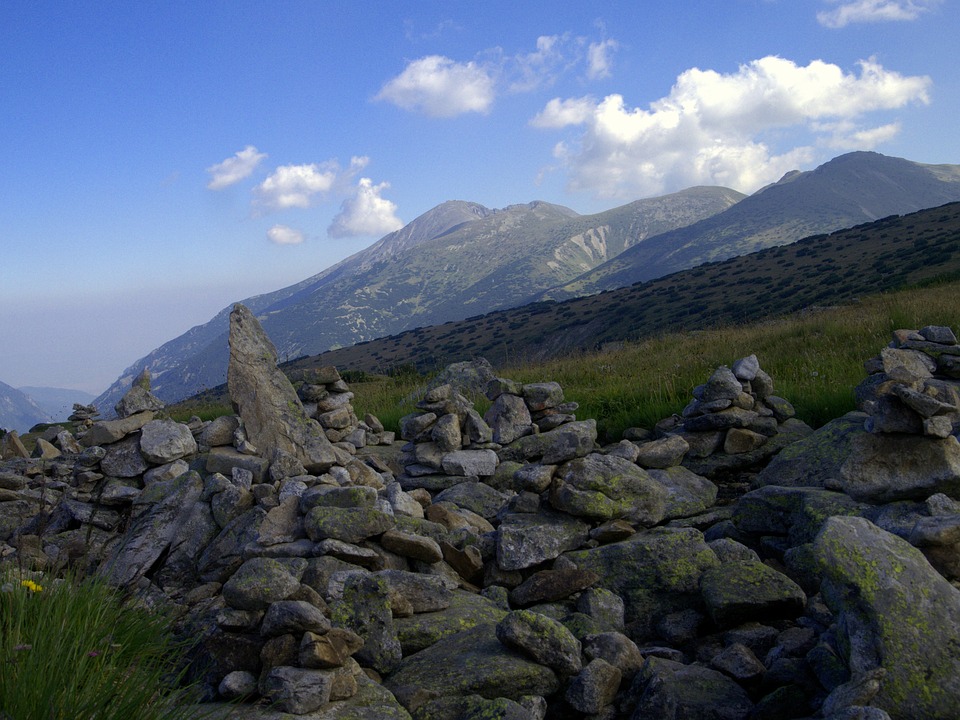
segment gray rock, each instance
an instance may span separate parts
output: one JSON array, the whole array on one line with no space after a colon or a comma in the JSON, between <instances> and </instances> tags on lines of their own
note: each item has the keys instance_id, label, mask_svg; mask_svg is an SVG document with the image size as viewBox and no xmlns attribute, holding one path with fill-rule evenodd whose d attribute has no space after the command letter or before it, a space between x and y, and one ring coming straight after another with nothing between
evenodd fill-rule
<instances>
[{"instance_id":1,"label":"gray rock","mask_svg":"<svg viewBox=\"0 0 960 720\"><path fill-rule=\"evenodd\" d=\"M597 433L595 420L589 420L567 423L553 430L530 436L523 437L498 452L501 461L519 461L539 459L545 465L558 464L578 457L582 457L594 451L596 444Z\"/></svg>"},{"instance_id":2,"label":"gray rock","mask_svg":"<svg viewBox=\"0 0 960 720\"><path fill-rule=\"evenodd\" d=\"M206 456L205 470L209 473L219 473L230 477L234 468L240 468L248 470L253 474L253 483L262 483L267 475L269 464L267 459L242 453L231 447L214 447Z\"/></svg>"},{"instance_id":3,"label":"gray rock","mask_svg":"<svg viewBox=\"0 0 960 720\"><path fill-rule=\"evenodd\" d=\"M336 626L351 630L364 639L364 646L353 655L359 662L381 673L390 673L401 661L402 651L393 623L390 586L384 578L358 572L346 578L342 598L333 605L331 619Z\"/></svg>"},{"instance_id":4,"label":"gray rock","mask_svg":"<svg viewBox=\"0 0 960 720\"><path fill-rule=\"evenodd\" d=\"M482 450L460 450L444 454L442 461L442 470L449 475L482 477L491 476L495 473L498 462L497 454L492 450L484 449Z\"/></svg>"},{"instance_id":5,"label":"gray rock","mask_svg":"<svg viewBox=\"0 0 960 720\"><path fill-rule=\"evenodd\" d=\"M289 598L300 586L299 578L291 574L289 565L275 559L265 558L253 558L243 563L240 567L223 586L223 596L228 605L239 610L266 610L271 604ZM306 561L301 561L305 567Z\"/></svg>"},{"instance_id":6,"label":"gray rock","mask_svg":"<svg viewBox=\"0 0 960 720\"><path fill-rule=\"evenodd\" d=\"M493 442L506 445L532 432L532 422L529 409L520 396L512 394L501 394L496 399L485 414L483 419L492 430Z\"/></svg>"},{"instance_id":7,"label":"gray rock","mask_svg":"<svg viewBox=\"0 0 960 720\"><path fill-rule=\"evenodd\" d=\"M518 610L508 613L496 626L496 636L506 647L517 650L535 661L552 669L562 676L573 675L581 671L581 644L563 624L544 615L528 610Z\"/></svg>"},{"instance_id":8,"label":"gray rock","mask_svg":"<svg viewBox=\"0 0 960 720\"><path fill-rule=\"evenodd\" d=\"M394 518L377 509L366 507L350 507L344 508L319 506L310 510L304 518L304 528L309 538L317 542L329 538L355 544L365 539L379 535L392 528L395 523Z\"/></svg>"},{"instance_id":9,"label":"gray rock","mask_svg":"<svg viewBox=\"0 0 960 720\"><path fill-rule=\"evenodd\" d=\"M466 482L454 486L441 492L435 496L434 502L451 502L460 507L474 512L488 520L495 518L502 507L506 504L510 497L506 494L498 491L483 482Z\"/></svg>"},{"instance_id":10,"label":"gray rock","mask_svg":"<svg viewBox=\"0 0 960 720\"><path fill-rule=\"evenodd\" d=\"M141 428L140 445L140 450L143 456L150 462L156 464L166 464L197 452L197 444L192 434L187 426L171 420L160 419L149 422Z\"/></svg>"},{"instance_id":11,"label":"gray rock","mask_svg":"<svg viewBox=\"0 0 960 720\"><path fill-rule=\"evenodd\" d=\"M898 719L943 718L960 718L960 592L932 569L920 552L904 541L861 518L835 517L827 520L814 546L824 571L822 591L825 600L835 614L853 677L882 667L887 672L874 703Z\"/></svg>"},{"instance_id":12,"label":"gray rock","mask_svg":"<svg viewBox=\"0 0 960 720\"><path fill-rule=\"evenodd\" d=\"M551 504L557 509L570 514L600 520L623 518L632 523L647 526L655 525L663 519L666 506L667 491L644 470L636 465L621 458L593 453L583 458L570 461L559 469L558 476L560 482L555 484L550 493Z\"/></svg>"},{"instance_id":13,"label":"gray rock","mask_svg":"<svg viewBox=\"0 0 960 720\"><path fill-rule=\"evenodd\" d=\"M585 636L582 643L582 648L586 657L591 660L601 658L620 670L623 678L631 678L638 672L644 663L644 659L637 645L625 635L620 632L605 632Z\"/></svg>"},{"instance_id":14,"label":"gray rock","mask_svg":"<svg viewBox=\"0 0 960 720\"><path fill-rule=\"evenodd\" d=\"M309 472L323 472L335 463L337 458L333 448L319 424L307 416L290 382L277 366L277 354L275 348L252 313L244 305L236 304L230 316L230 361L228 369L228 390L242 420L247 437L267 458L280 449L296 457Z\"/></svg>"},{"instance_id":15,"label":"gray rock","mask_svg":"<svg viewBox=\"0 0 960 720\"><path fill-rule=\"evenodd\" d=\"M385 581L391 592L391 597L398 595L402 596L409 605L414 613L430 613L443 610L450 606L452 599L452 592L439 577L398 570L382 570L373 575Z\"/></svg>"},{"instance_id":16,"label":"gray rock","mask_svg":"<svg viewBox=\"0 0 960 720\"><path fill-rule=\"evenodd\" d=\"M639 453L635 459L635 463L646 469L658 468L668 468L680 465L690 446L686 439L678 435L671 435L638 445Z\"/></svg>"},{"instance_id":17,"label":"gray rock","mask_svg":"<svg viewBox=\"0 0 960 720\"><path fill-rule=\"evenodd\" d=\"M517 570L536 565L547 560L553 559L565 552L580 547L588 538L589 525L571 516L545 511L534 514L517 514L506 516L498 528L496 551L497 565L503 570Z\"/></svg>"},{"instance_id":18,"label":"gray rock","mask_svg":"<svg viewBox=\"0 0 960 720\"><path fill-rule=\"evenodd\" d=\"M587 588L597 581L598 575L592 571L579 569L574 567L565 567L554 569L547 569L536 572L511 591L509 597L512 607L523 608L538 604L555 602L566 598Z\"/></svg>"},{"instance_id":19,"label":"gray rock","mask_svg":"<svg viewBox=\"0 0 960 720\"><path fill-rule=\"evenodd\" d=\"M651 636L655 619L672 612L698 606L701 601L699 585L700 577L704 570L719 565L717 557L705 542L702 533L691 528L657 528L633 535L626 540L592 549L570 552L564 555L582 569L589 569L600 574L599 585L624 598L627 618L631 618L631 637L642 638Z\"/></svg>"},{"instance_id":20,"label":"gray rock","mask_svg":"<svg viewBox=\"0 0 960 720\"><path fill-rule=\"evenodd\" d=\"M148 387L145 388L135 384L130 389L115 406L115 410L119 419L123 419L142 412L154 412L164 409L164 403L150 392Z\"/></svg>"},{"instance_id":21,"label":"gray rock","mask_svg":"<svg viewBox=\"0 0 960 720\"><path fill-rule=\"evenodd\" d=\"M130 585L147 573L178 536L191 515L194 506L202 491L202 482L197 472L190 472L175 480L164 483L156 483L141 493L138 502L142 505L112 556L103 566L103 572L110 582L122 586Z\"/></svg>"},{"instance_id":22,"label":"gray rock","mask_svg":"<svg viewBox=\"0 0 960 720\"><path fill-rule=\"evenodd\" d=\"M613 703L620 685L621 677L620 669L601 658L595 658L588 663L570 683L565 694L565 698L570 705L578 711L587 714L599 713L604 707Z\"/></svg>"},{"instance_id":23,"label":"gray rock","mask_svg":"<svg viewBox=\"0 0 960 720\"><path fill-rule=\"evenodd\" d=\"M403 659L399 666L386 680L386 687L396 695L418 691L431 693L435 696L461 696L475 694L490 698L501 697L517 701L528 695L550 696L558 690L559 683L553 671L515 651L511 651L498 641L494 623L482 623L473 628L447 636L423 650Z\"/></svg>"},{"instance_id":24,"label":"gray rock","mask_svg":"<svg viewBox=\"0 0 960 720\"><path fill-rule=\"evenodd\" d=\"M715 670L697 665L684 665L680 663L650 656L634 680L630 692L640 697L633 718L669 718L679 720L743 720L754 706L747 694L735 681Z\"/></svg>"},{"instance_id":25,"label":"gray rock","mask_svg":"<svg viewBox=\"0 0 960 720\"><path fill-rule=\"evenodd\" d=\"M303 600L284 600L271 602L263 618L260 633L265 637L273 637L285 634L294 634L299 636L308 631L318 634L326 633L331 627L330 622L317 607Z\"/></svg>"},{"instance_id":26,"label":"gray rock","mask_svg":"<svg viewBox=\"0 0 960 720\"><path fill-rule=\"evenodd\" d=\"M234 415L224 415L216 418L206 425L200 433L198 438L199 444L209 447L232 445L235 432L239 429L240 425L239 418Z\"/></svg>"},{"instance_id":27,"label":"gray rock","mask_svg":"<svg viewBox=\"0 0 960 720\"><path fill-rule=\"evenodd\" d=\"M648 470L648 474L667 491L665 503L664 519L672 519L692 516L703 512L715 504L718 491L717 485L682 466Z\"/></svg>"},{"instance_id":28,"label":"gray rock","mask_svg":"<svg viewBox=\"0 0 960 720\"><path fill-rule=\"evenodd\" d=\"M960 496L960 442L953 436L943 439L915 436L881 436L866 433L853 439L848 457L841 467L840 473L844 491L855 499L874 503L910 499L923 499L936 493L943 493L952 496Z\"/></svg>"},{"instance_id":29,"label":"gray rock","mask_svg":"<svg viewBox=\"0 0 960 720\"><path fill-rule=\"evenodd\" d=\"M134 477L141 475L150 467L140 452L138 435L131 435L118 442L103 446L107 453L101 462L101 472L106 475L119 478Z\"/></svg>"},{"instance_id":30,"label":"gray rock","mask_svg":"<svg viewBox=\"0 0 960 720\"><path fill-rule=\"evenodd\" d=\"M221 697L227 700L235 700L244 698L252 695L257 692L258 686L258 682L257 678L254 674L247 671L234 671L227 674L223 679L218 687L218 692Z\"/></svg>"},{"instance_id":31,"label":"gray rock","mask_svg":"<svg viewBox=\"0 0 960 720\"><path fill-rule=\"evenodd\" d=\"M279 666L271 669L260 683L261 694L271 702L271 706L280 711L298 715L304 715L315 712L329 702L334 679L333 671L301 668L286 666Z\"/></svg>"},{"instance_id":32,"label":"gray rock","mask_svg":"<svg viewBox=\"0 0 960 720\"><path fill-rule=\"evenodd\" d=\"M462 438L459 417L453 413L447 413L439 418L432 427L431 432L432 439L443 452L451 452L460 450L462 443ZM451 472L449 474L459 474Z\"/></svg>"}]
</instances>

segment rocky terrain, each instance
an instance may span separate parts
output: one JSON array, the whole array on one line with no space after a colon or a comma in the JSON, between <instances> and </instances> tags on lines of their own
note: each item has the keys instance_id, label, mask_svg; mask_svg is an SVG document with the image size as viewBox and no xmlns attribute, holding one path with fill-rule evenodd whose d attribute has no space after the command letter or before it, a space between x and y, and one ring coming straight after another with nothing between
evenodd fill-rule
<instances>
[{"instance_id":1,"label":"rocky terrain","mask_svg":"<svg viewBox=\"0 0 960 720\"><path fill-rule=\"evenodd\" d=\"M163 418L163 407L142 375L116 407L116 420L98 420L93 408L76 408L82 431L49 430L30 458L14 432L4 438L0 490L0 557L27 571L79 565L133 591L144 604L174 611L178 628L196 638L191 675L207 693L207 708L242 697L234 718L382 718L715 718L944 719L960 717L960 343L948 327L902 330L865 365L866 377L856 390L860 410L814 431L800 422L753 355L716 370L696 389L682 414L600 447L592 419L580 419L556 382L520 384L474 365L470 378L485 387L493 406L482 417L460 391L454 368L402 422L399 441L373 417L357 418L349 389L334 368L306 371L291 382L276 368L277 353L251 311L239 304L231 313L228 385L237 415L182 424Z\"/></svg>"}]
</instances>

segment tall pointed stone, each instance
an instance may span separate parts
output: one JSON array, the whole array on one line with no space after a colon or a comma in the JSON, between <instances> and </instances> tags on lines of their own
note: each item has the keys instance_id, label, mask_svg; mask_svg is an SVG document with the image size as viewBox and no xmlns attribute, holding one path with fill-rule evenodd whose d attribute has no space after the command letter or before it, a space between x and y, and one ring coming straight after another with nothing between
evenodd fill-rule
<instances>
[{"instance_id":1,"label":"tall pointed stone","mask_svg":"<svg viewBox=\"0 0 960 720\"><path fill-rule=\"evenodd\" d=\"M278 367L276 349L255 317L247 307L238 303L231 312L229 337L230 359L228 370L228 390L236 411L241 417L248 440L258 449L261 455L272 460L278 451L283 451L297 458L309 472L323 472L336 462L335 451L320 425L307 415L291 383Z\"/></svg>"}]
</instances>

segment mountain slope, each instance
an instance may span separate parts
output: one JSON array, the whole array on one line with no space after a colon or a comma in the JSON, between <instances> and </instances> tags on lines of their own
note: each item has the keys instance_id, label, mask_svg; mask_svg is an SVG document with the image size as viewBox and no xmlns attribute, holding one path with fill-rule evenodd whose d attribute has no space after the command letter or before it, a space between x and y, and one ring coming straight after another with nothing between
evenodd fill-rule
<instances>
[{"instance_id":1,"label":"mountain slope","mask_svg":"<svg viewBox=\"0 0 960 720\"><path fill-rule=\"evenodd\" d=\"M538 201L494 211L477 204L458 201L443 203L377 243L321 273L283 290L242 301L259 317L283 359L390 335L410 328L461 319L471 315L523 304L528 298L575 277L629 248L661 233L721 212L744 197L726 188L693 188L665 197L641 200L591 216L580 216L568 208ZM151 369L153 393L169 402L224 382L228 357L227 330L230 307L210 321L169 342L134 364L94 403L107 414L143 367Z\"/></svg>"},{"instance_id":2,"label":"mountain slope","mask_svg":"<svg viewBox=\"0 0 960 720\"><path fill-rule=\"evenodd\" d=\"M564 299L629 285L690 267L788 243L810 235L832 231L895 214L903 214L960 200L960 165L926 165L870 152L856 152L840 156L809 172L793 172L723 212L692 225L669 232L629 250L569 283L543 294L542 299Z\"/></svg>"},{"instance_id":3,"label":"mountain slope","mask_svg":"<svg viewBox=\"0 0 960 720\"><path fill-rule=\"evenodd\" d=\"M0 381L0 428L25 432L38 423L49 422L50 418L35 402L22 392Z\"/></svg>"},{"instance_id":4,"label":"mountain slope","mask_svg":"<svg viewBox=\"0 0 960 720\"><path fill-rule=\"evenodd\" d=\"M332 364L344 370L384 373L409 364L424 372L482 355L496 366L521 364L529 360L539 361L626 341L634 341L664 332L702 329L736 323L752 322L826 305L853 302L861 296L929 282L960 280L960 201L902 216L894 216L824 235L811 236L793 243L696 267L632 286L560 302L539 302L462 321L427 327L298 360L283 366L287 371Z\"/></svg>"}]
</instances>

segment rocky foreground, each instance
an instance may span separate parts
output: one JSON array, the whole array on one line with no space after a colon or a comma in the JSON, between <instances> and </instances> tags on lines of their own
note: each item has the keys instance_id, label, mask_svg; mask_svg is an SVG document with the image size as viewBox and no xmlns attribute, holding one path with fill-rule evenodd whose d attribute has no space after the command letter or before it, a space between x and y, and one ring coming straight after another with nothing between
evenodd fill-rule
<instances>
[{"instance_id":1,"label":"rocky foreground","mask_svg":"<svg viewBox=\"0 0 960 720\"><path fill-rule=\"evenodd\" d=\"M276 368L276 352L250 311L238 304L231 315L229 390L238 415L183 424L165 418L144 377L117 406L118 420L98 421L92 409L77 408L83 430L50 429L29 458L13 432L4 439L0 483L0 555L5 563L40 569L72 565L103 574L150 606L174 610L180 630L198 638L191 669L212 707L242 697L232 717L261 718L603 718L900 720L960 717L960 345L948 327L896 332L890 346L865 364L869 375L856 390L860 409L814 432L798 420L753 356L714 371L681 414L601 448L593 420L579 420L556 382L525 384L494 377L481 362L470 368L493 404L482 417L453 382L430 388L395 440L374 417L356 418L347 386L332 367L295 378L297 388ZM731 496L729 479L752 477L752 490Z\"/></svg>"}]
</instances>

